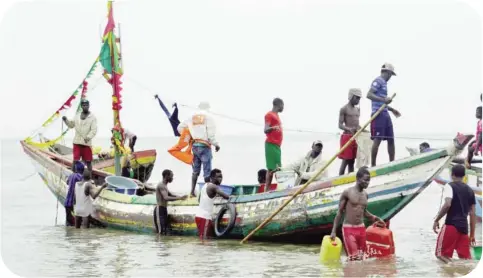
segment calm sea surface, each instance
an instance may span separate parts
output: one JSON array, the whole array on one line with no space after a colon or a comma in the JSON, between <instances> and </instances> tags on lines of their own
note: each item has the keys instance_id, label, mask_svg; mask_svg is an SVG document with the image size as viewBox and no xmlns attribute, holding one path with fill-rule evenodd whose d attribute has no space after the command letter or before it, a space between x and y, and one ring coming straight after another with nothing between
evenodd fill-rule
<instances>
[{"instance_id":1,"label":"calm sea surface","mask_svg":"<svg viewBox=\"0 0 483 278\"><path fill-rule=\"evenodd\" d=\"M419 276L435 277L461 276L470 272L476 265L476 261L455 261L451 266L445 266L438 262L434 256L436 236L432 230L432 221L439 208L441 195L441 188L434 183L391 221L391 229L394 233L396 248L396 256L390 259L345 263L328 266L321 265L318 261L320 245L303 245L251 243L241 246L238 241L215 240L203 245L196 238L162 237L152 234L141 234L105 229L78 230L64 226L65 214L61 205L57 206L55 199L37 175L32 175L34 168L16 140L3 140L1 146L1 252L3 261L10 270L20 276L109 276L208 277L260 277L273 276L288 277L381 276ZM214 166L224 170L224 183L255 183L257 170L264 167L263 137L221 137L221 151L215 154ZM176 142L175 138L138 138L137 149L156 148L159 154L151 182L159 180L162 169L169 168L175 172L175 180L172 187L175 192L189 193L191 169L170 157L166 150ZM283 164L289 162L308 151L313 140L321 138L324 142L324 154L328 159L335 154L339 142L336 136L295 136L285 138L283 150ZM422 140L399 139L397 143L397 158L408 156L404 146L417 146ZM379 163L388 161L384 143L381 147ZM336 174L339 163L337 159L330 168L331 174ZM432 145L446 146L449 141L433 141ZM481 225L477 226L478 240L481 240Z\"/></svg>"}]
</instances>

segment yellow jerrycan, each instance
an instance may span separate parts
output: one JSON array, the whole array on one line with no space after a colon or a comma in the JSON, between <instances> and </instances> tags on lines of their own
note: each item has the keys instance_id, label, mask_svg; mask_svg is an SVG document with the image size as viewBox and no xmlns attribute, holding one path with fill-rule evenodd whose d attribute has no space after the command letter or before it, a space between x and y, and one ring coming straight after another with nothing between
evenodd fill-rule
<instances>
[{"instance_id":1,"label":"yellow jerrycan","mask_svg":"<svg viewBox=\"0 0 483 278\"><path fill-rule=\"evenodd\" d=\"M323 238L320 251L320 262L322 263L336 261L340 260L341 251L342 247L342 242L337 236L334 241L332 241L329 235L327 235L323 237Z\"/></svg>"}]
</instances>

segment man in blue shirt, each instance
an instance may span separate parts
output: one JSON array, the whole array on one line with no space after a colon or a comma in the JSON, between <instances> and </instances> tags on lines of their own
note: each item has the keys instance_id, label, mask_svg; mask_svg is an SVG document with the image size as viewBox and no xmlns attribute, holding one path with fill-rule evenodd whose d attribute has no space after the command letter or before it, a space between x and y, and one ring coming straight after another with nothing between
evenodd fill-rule
<instances>
[{"instance_id":1,"label":"man in blue shirt","mask_svg":"<svg viewBox=\"0 0 483 278\"><path fill-rule=\"evenodd\" d=\"M394 162L395 156L395 149L393 125L389 112L390 110L396 117L400 117L400 113L395 109L387 105L386 107L371 123L371 138L373 142L371 157L371 162L372 166L376 166L376 160L378 151L381 141L386 140L388 145L389 160ZM366 97L372 101L372 115L384 104L390 104L392 100L387 95L387 83L393 75L396 75L392 64L386 63L381 67L381 75L372 82L371 87Z\"/></svg>"}]
</instances>

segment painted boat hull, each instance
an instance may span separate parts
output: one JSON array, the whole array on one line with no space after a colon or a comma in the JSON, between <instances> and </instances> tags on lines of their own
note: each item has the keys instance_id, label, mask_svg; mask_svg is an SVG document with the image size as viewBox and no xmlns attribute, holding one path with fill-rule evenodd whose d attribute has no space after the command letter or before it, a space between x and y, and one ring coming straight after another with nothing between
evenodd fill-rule
<instances>
[{"instance_id":1,"label":"painted boat hull","mask_svg":"<svg viewBox=\"0 0 483 278\"><path fill-rule=\"evenodd\" d=\"M139 151L132 153L132 157L130 161L134 174L133 178L138 180L144 182L148 181L151 176L156 160L157 155L156 150L152 149L148 150ZM108 159L94 159L93 163L93 167L102 171L110 173L115 175L115 166L113 157ZM47 150L57 153L64 156L71 156L73 152L73 149L67 146L60 144L55 144ZM44 141L48 141L48 139L44 137Z\"/></svg>"},{"instance_id":2,"label":"painted boat hull","mask_svg":"<svg viewBox=\"0 0 483 278\"><path fill-rule=\"evenodd\" d=\"M338 177L332 177L310 185L269 223L254 235L253 240L274 241L281 241L295 243L320 243L322 235L330 233L339 202L340 194L347 188L352 187L355 183L355 174ZM428 154L424 154L399 160L388 164L370 168L372 179L367 191L369 195L368 210L388 222L392 218L428 186L434 178L451 160L456 149L452 150L448 149ZM95 210L92 217L105 226L140 232L154 232L153 212L156 204L155 195L135 196L126 195L104 190L94 203ZM235 227L227 238L242 238L257 226L294 193L297 188L285 189L285 190L249 195L232 196L230 202L236 205L237 214ZM60 162L61 158L21 142L25 152L31 159L43 181L60 202L64 202L68 187L66 181L71 171ZM194 219L198 204L196 197L187 200L172 202L168 208L173 235L195 236L197 231ZM225 202L221 199L215 199L214 217ZM94 174L105 177L111 173L95 170Z\"/></svg>"}]
</instances>

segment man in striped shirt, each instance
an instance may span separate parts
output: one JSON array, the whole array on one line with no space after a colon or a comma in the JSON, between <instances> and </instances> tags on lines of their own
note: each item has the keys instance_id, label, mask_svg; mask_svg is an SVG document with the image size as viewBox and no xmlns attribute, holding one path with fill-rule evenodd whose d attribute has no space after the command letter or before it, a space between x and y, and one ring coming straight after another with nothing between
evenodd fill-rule
<instances>
[{"instance_id":1,"label":"man in striped shirt","mask_svg":"<svg viewBox=\"0 0 483 278\"><path fill-rule=\"evenodd\" d=\"M394 65L385 62L381 69L381 75L372 82L370 89L366 97L372 101L372 111L371 115L375 114L383 104L387 104L386 108L371 122L371 138L373 141L371 160L372 166L376 166L376 159L381 141L386 140L388 145L389 160L394 162L395 156L395 147L393 126L389 111L391 111L396 117L400 117L402 115L397 110L389 106L392 100L387 95L387 83L394 74L395 77Z\"/></svg>"}]
</instances>

